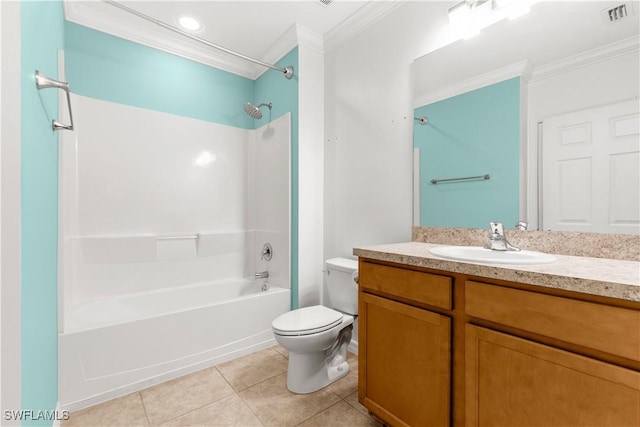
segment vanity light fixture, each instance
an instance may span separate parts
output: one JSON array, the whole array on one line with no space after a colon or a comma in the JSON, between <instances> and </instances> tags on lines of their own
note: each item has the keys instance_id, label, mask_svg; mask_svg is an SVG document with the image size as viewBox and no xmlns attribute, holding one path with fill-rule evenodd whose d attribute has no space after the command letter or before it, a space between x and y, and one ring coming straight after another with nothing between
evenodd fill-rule
<instances>
[{"instance_id":1,"label":"vanity light fixture","mask_svg":"<svg viewBox=\"0 0 640 427\"><path fill-rule=\"evenodd\" d=\"M177 18L177 22L183 29L191 31L198 31L202 29L202 26L198 20L194 18L189 16L184 15Z\"/></svg>"},{"instance_id":2,"label":"vanity light fixture","mask_svg":"<svg viewBox=\"0 0 640 427\"><path fill-rule=\"evenodd\" d=\"M495 10L504 12L502 14L506 16L508 19L513 20L528 13L530 11L530 7L533 2L524 0L495 0Z\"/></svg>"},{"instance_id":3,"label":"vanity light fixture","mask_svg":"<svg viewBox=\"0 0 640 427\"><path fill-rule=\"evenodd\" d=\"M449 9L448 13L450 26L455 35L465 39L471 38L479 33L480 29L474 24L472 14L472 4L465 0Z\"/></svg>"},{"instance_id":4,"label":"vanity light fixture","mask_svg":"<svg viewBox=\"0 0 640 427\"><path fill-rule=\"evenodd\" d=\"M479 32L484 28L492 23L491 21L493 8L493 0L466 0L449 9L449 17L450 25L455 34L465 39L470 38L480 33Z\"/></svg>"},{"instance_id":5,"label":"vanity light fixture","mask_svg":"<svg viewBox=\"0 0 640 427\"><path fill-rule=\"evenodd\" d=\"M450 27L456 36L466 39L470 38L478 34L483 29L505 18L514 19L529 12L531 6L537 0L464 0L448 10Z\"/></svg>"}]
</instances>

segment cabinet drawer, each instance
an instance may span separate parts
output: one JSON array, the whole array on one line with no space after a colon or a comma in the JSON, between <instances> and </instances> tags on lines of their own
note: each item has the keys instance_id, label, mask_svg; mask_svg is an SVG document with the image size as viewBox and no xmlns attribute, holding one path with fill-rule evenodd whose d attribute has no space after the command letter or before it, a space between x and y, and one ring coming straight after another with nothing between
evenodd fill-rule
<instances>
[{"instance_id":1,"label":"cabinet drawer","mask_svg":"<svg viewBox=\"0 0 640 427\"><path fill-rule=\"evenodd\" d=\"M449 310L452 310L452 278L444 276L410 270L380 265L361 261L359 265L359 285L362 290L370 290L413 301Z\"/></svg>"},{"instance_id":2,"label":"cabinet drawer","mask_svg":"<svg viewBox=\"0 0 640 427\"><path fill-rule=\"evenodd\" d=\"M465 284L465 310L466 314L530 332L623 357L640 362L640 311L559 297L475 282L468 280Z\"/></svg>"}]
</instances>

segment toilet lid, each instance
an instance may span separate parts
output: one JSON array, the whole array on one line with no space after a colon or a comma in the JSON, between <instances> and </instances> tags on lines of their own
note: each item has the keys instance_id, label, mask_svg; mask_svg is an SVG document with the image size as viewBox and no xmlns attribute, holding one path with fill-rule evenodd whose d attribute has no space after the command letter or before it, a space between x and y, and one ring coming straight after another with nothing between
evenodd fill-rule
<instances>
[{"instance_id":1,"label":"toilet lid","mask_svg":"<svg viewBox=\"0 0 640 427\"><path fill-rule=\"evenodd\" d=\"M272 326L275 333L281 335L305 335L322 332L332 328L341 323L343 318L343 314L339 312L320 305L318 305L294 310L281 315L273 321Z\"/></svg>"}]
</instances>

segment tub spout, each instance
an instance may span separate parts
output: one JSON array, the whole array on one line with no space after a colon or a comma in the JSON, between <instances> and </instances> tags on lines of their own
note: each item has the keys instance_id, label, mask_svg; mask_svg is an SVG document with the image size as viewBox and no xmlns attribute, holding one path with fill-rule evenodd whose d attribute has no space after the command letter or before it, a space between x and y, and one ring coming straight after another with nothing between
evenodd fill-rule
<instances>
[{"instance_id":1,"label":"tub spout","mask_svg":"<svg viewBox=\"0 0 640 427\"><path fill-rule=\"evenodd\" d=\"M269 275L268 271L264 271L262 272L256 272L255 274L255 278L257 279L268 278L269 276Z\"/></svg>"}]
</instances>

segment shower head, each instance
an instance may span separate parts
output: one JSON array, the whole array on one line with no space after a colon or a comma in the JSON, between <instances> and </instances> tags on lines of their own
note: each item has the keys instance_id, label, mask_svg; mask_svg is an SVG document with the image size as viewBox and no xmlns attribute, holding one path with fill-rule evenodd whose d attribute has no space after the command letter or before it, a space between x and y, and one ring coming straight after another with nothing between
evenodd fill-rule
<instances>
[{"instance_id":1,"label":"shower head","mask_svg":"<svg viewBox=\"0 0 640 427\"><path fill-rule=\"evenodd\" d=\"M263 103L256 106L250 103L245 103L243 107L244 111L251 117L255 119L261 119L262 117L262 112L260 111L260 107L265 106L267 106L271 111L272 105L271 103Z\"/></svg>"}]
</instances>

